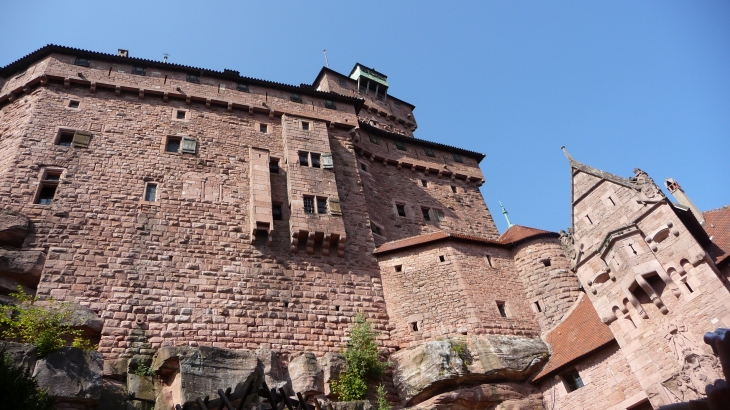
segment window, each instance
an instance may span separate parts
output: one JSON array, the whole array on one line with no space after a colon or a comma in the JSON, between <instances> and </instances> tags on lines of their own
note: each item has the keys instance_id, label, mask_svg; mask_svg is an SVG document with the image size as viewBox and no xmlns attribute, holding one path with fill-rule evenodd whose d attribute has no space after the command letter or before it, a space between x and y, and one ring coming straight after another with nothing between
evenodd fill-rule
<instances>
[{"instance_id":1,"label":"window","mask_svg":"<svg viewBox=\"0 0 730 410\"><path fill-rule=\"evenodd\" d=\"M330 169L334 167L333 163L332 154L330 153L326 153L322 154L322 164L323 168L325 168Z\"/></svg>"},{"instance_id":2,"label":"window","mask_svg":"<svg viewBox=\"0 0 730 410\"><path fill-rule=\"evenodd\" d=\"M168 152L178 153L180 150L182 138L180 137L167 137L167 142L165 147L165 151Z\"/></svg>"},{"instance_id":3,"label":"window","mask_svg":"<svg viewBox=\"0 0 730 410\"><path fill-rule=\"evenodd\" d=\"M330 109L336 110L336 105L334 101L329 100L325 100L324 103L325 108Z\"/></svg>"},{"instance_id":4,"label":"window","mask_svg":"<svg viewBox=\"0 0 730 410\"><path fill-rule=\"evenodd\" d=\"M50 205L53 201L60 180L61 172L60 170L46 170L41 180L36 201L35 202L36 204L45 205Z\"/></svg>"},{"instance_id":5,"label":"window","mask_svg":"<svg viewBox=\"0 0 730 410\"><path fill-rule=\"evenodd\" d=\"M434 209L434 213L436 217L437 221L441 222L445 221L445 216L443 211L442 210Z\"/></svg>"},{"instance_id":6,"label":"window","mask_svg":"<svg viewBox=\"0 0 730 410\"><path fill-rule=\"evenodd\" d=\"M431 157L435 157L435 155L434 151L430 148L424 148L424 151L427 156Z\"/></svg>"},{"instance_id":7,"label":"window","mask_svg":"<svg viewBox=\"0 0 730 410\"><path fill-rule=\"evenodd\" d=\"M157 184L153 183L148 183L145 188L145 192L144 199L147 202L155 202L156 198Z\"/></svg>"},{"instance_id":8,"label":"window","mask_svg":"<svg viewBox=\"0 0 730 410\"><path fill-rule=\"evenodd\" d=\"M500 316L501 316L506 318L507 316L505 305L505 302L501 301L497 301L496 303Z\"/></svg>"},{"instance_id":9,"label":"window","mask_svg":"<svg viewBox=\"0 0 730 410\"><path fill-rule=\"evenodd\" d=\"M260 124L259 127L259 131L263 133L267 133L268 131L268 125L266 124Z\"/></svg>"},{"instance_id":10,"label":"window","mask_svg":"<svg viewBox=\"0 0 730 410\"><path fill-rule=\"evenodd\" d=\"M135 75L142 75L142 76L146 75L146 67L134 66L132 69L131 73Z\"/></svg>"},{"instance_id":11,"label":"window","mask_svg":"<svg viewBox=\"0 0 730 410\"><path fill-rule=\"evenodd\" d=\"M74 62L74 65L89 67L90 65L90 60L86 58L78 57L77 56Z\"/></svg>"},{"instance_id":12,"label":"window","mask_svg":"<svg viewBox=\"0 0 730 410\"><path fill-rule=\"evenodd\" d=\"M295 93L290 93L290 99L292 102L303 103L301 94Z\"/></svg>"},{"instance_id":13,"label":"window","mask_svg":"<svg viewBox=\"0 0 730 410\"><path fill-rule=\"evenodd\" d=\"M238 91L249 92L249 85L246 83L237 83L236 88Z\"/></svg>"},{"instance_id":14,"label":"window","mask_svg":"<svg viewBox=\"0 0 730 410\"><path fill-rule=\"evenodd\" d=\"M69 103L68 107L71 108L78 109L80 105L80 102L75 100L70 100Z\"/></svg>"},{"instance_id":15,"label":"window","mask_svg":"<svg viewBox=\"0 0 730 410\"><path fill-rule=\"evenodd\" d=\"M368 172L368 168L367 164L363 163L360 163L360 166L363 171Z\"/></svg>"},{"instance_id":16,"label":"window","mask_svg":"<svg viewBox=\"0 0 730 410\"><path fill-rule=\"evenodd\" d=\"M180 119L182 120L186 119L186 111L184 110L177 110L176 115L176 119Z\"/></svg>"},{"instance_id":17,"label":"window","mask_svg":"<svg viewBox=\"0 0 730 410\"><path fill-rule=\"evenodd\" d=\"M453 154L453 158L455 162L462 163L463 163L463 160L461 156L457 154Z\"/></svg>"},{"instance_id":18,"label":"window","mask_svg":"<svg viewBox=\"0 0 730 410\"><path fill-rule=\"evenodd\" d=\"M406 215L405 206L404 204L396 204L396 207L398 216L403 217L407 216Z\"/></svg>"},{"instance_id":19,"label":"window","mask_svg":"<svg viewBox=\"0 0 730 410\"><path fill-rule=\"evenodd\" d=\"M282 220L282 205L280 204L272 204L272 215L274 220Z\"/></svg>"},{"instance_id":20,"label":"window","mask_svg":"<svg viewBox=\"0 0 730 410\"><path fill-rule=\"evenodd\" d=\"M411 322L409 325L410 329L415 332L419 331L418 322Z\"/></svg>"},{"instance_id":21,"label":"window","mask_svg":"<svg viewBox=\"0 0 730 410\"><path fill-rule=\"evenodd\" d=\"M541 261L545 267L547 267L551 266L551 262L549 258L546 258Z\"/></svg>"},{"instance_id":22,"label":"window","mask_svg":"<svg viewBox=\"0 0 730 410\"><path fill-rule=\"evenodd\" d=\"M428 183L427 180L423 179L424 180L421 180L422 187L428 187Z\"/></svg>"},{"instance_id":23,"label":"window","mask_svg":"<svg viewBox=\"0 0 730 410\"><path fill-rule=\"evenodd\" d=\"M452 193L457 193L457 187L452 185L451 188Z\"/></svg>"},{"instance_id":24,"label":"window","mask_svg":"<svg viewBox=\"0 0 730 410\"><path fill-rule=\"evenodd\" d=\"M429 210L429 208L421 208L424 221L429 221L431 220Z\"/></svg>"},{"instance_id":25,"label":"window","mask_svg":"<svg viewBox=\"0 0 730 410\"><path fill-rule=\"evenodd\" d=\"M402 265L398 265L394 266L395 271L398 272L402 272Z\"/></svg>"},{"instance_id":26,"label":"window","mask_svg":"<svg viewBox=\"0 0 730 410\"><path fill-rule=\"evenodd\" d=\"M301 166L309 166L308 152L299 152L299 162Z\"/></svg>"},{"instance_id":27,"label":"window","mask_svg":"<svg viewBox=\"0 0 730 410\"><path fill-rule=\"evenodd\" d=\"M316 200L317 206L317 210L319 214L326 214L327 212L327 198L321 197L317 197Z\"/></svg>"},{"instance_id":28,"label":"window","mask_svg":"<svg viewBox=\"0 0 730 410\"><path fill-rule=\"evenodd\" d=\"M540 301L535 301L534 303L535 309L536 307L537 312L542 312L542 308L539 302Z\"/></svg>"},{"instance_id":29,"label":"window","mask_svg":"<svg viewBox=\"0 0 730 410\"><path fill-rule=\"evenodd\" d=\"M200 83L200 78L199 74L194 74L188 73L186 77L186 81L188 82L195 83Z\"/></svg>"},{"instance_id":30,"label":"window","mask_svg":"<svg viewBox=\"0 0 730 410\"><path fill-rule=\"evenodd\" d=\"M400 108L401 108L401 104L397 101L394 101L394 103L395 107Z\"/></svg>"},{"instance_id":31,"label":"window","mask_svg":"<svg viewBox=\"0 0 730 410\"><path fill-rule=\"evenodd\" d=\"M314 197L310 196L304 196L303 200L304 208L304 212L309 214L313 214L315 212L314 203Z\"/></svg>"},{"instance_id":32,"label":"window","mask_svg":"<svg viewBox=\"0 0 730 410\"><path fill-rule=\"evenodd\" d=\"M379 144L379 141L377 137L371 134L369 134L369 138L370 142L375 144Z\"/></svg>"},{"instance_id":33,"label":"window","mask_svg":"<svg viewBox=\"0 0 730 410\"><path fill-rule=\"evenodd\" d=\"M182 153L188 153L195 154L197 150L197 141L195 138L187 137L182 137L181 150Z\"/></svg>"},{"instance_id":34,"label":"window","mask_svg":"<svg viewBox=\"0 0 730 410\"><path fill-rule=\"evenodd\" d=\"M567 391L572 392L584 386L581 378L576 368L570 371L562 375L562 378Z\"/></svg>"},{"instance_id":35,"label":"window","mask_svg":"<svg viewBox=\"0 0 730 410\"><path fill-rule=\"evenodd\" d=\"M279 173L279 161L280 160L276 159L271 158L269 164L269 169L270 173Z\"/></svg>"},{"instance_id":36,"label":"window","mask_svg":"<svg viewBox=\"0 0 730 410\"><path fill-rule=\"evenodd\" d=\"M308 131L310 128L310 123L306 121L303 121L301 122L302 130Z\"/></svg>"},{"instance_id":37,"label":"window","mask_svg":"<svg viewBox=\"0 0 730 410\"><path fill-rule=\"evenodd\" d=\"M370 225L371 231L375 234L383 236L382 235L382 231L380 227L371 222Z\"/></svg>"},{"instance_id":38,"label":"window","mask_svg":"<svg viewBox=\"0 0 730 410\"><path fill-rule=\"evenodd\" d=\"M347 85L347 81L343 79L339 79L339 85L343 87L346 87Z\"/></svg>"},{"instance_id":39,"label":"window","mask_svg":"<svg viewBox=\"0 0 730 410\"><path fill-rule=\"evenodd\" d=\"M311 166L316 168L320 168L320 154L311 153L310 155L311 159Z\"/></svg>"},{"instance_id":40,"label":"window","mask_svg":"<svg viewBox=\"0 0 730 410\"><path fill-rule=\"evenodd\" d=\"M446 260L444 255L439 255L439 262L445 262Z\"/></svg>"},{"instance_id":41,"label":"window","mask_svg":"<svg viewBox=\"0 0 730 410\"><path fill-rule=\"evenodd\" d=\"M400 141L395 141L395 145L398 150L406 151L406 148L404 143Z\"/></svg>"},{"instance_id":42,"label":"window","mask_svg":"<svg viewBox=\"0 0 730 410\"><path fill-rule=\"evenodd\" d=\"M487 262L489 267L493 267L493 265L491 255L486 255Z\"/></svg>"},{"instance_id":43,"label":"window","mask_svg":"<svg viewBox=\"0 0 730 410\"><path fill-rule=\"evenodd\" d=\"M59 134L56 145L70 147L72 144L74 135L74 131L65 130L61 130Z\"/></svg>"}]
</instances>

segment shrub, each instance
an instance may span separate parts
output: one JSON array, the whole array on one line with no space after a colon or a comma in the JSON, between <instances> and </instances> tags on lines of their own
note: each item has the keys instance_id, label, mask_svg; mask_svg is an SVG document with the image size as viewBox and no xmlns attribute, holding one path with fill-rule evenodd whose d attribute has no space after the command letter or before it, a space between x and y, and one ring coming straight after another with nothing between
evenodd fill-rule
<instances>
[{"instance_id":1,"label":"shrub","mask_svg":"<svg viewBox=\"0 0 730 410\"><path fill-rule=\"evenodd\" d=\"M46 391L38 387L36 378L32 377L29 369L25 369L19 366L15 366L10 358L5 351L0 351L0 402L4 408L11 409L36 410L50 410L54 409L54 398L48 395Z\"/></svg>"},{"instance_id":2,"label":"shrub","mask_svg":"<svg viewBox=\"0 0 730 410\"><path fill-rule=\"evenodd\" d=\"M342 352L346 360L345 371L340 374L339 380L332 383L332 391L343 401L359 400L364 398L367 391L367 381L382 377L383 373L390 363L380 361L378 347L375 341L377 336L376 332L372 330L372 326L363 313L358 313L354 319L354 325L350 332L350 339L345 350Z\"/></svg>"},{"instance_id":3,"label":"shrub","mask_svg":"<svg viewBox=\"0 0 730 410\"><path fill-rule=\"evenodd\" d=\"M377 410L391 410L391 407L389 403L386 398L386 394L384 386L382 384L377 387L376 393L377 397Z\"/></svg>"},{"instance_id":4,"label":"shrub","mask_svg":"<svg viewBox=\"0 0 730 410\"><path fill-rule=\"evenodd\" d=\"M73 339L72 346L95 351L96 345L91 344L88 340L81 338L81 330L77 330L66 324L71 317L71 311L68 303L62 303L50 299L47 306L40 306L36 303L40 299L27 295L19 285L17 294L12 292L11 296L17 299L17 304L4 307L0 315L0 325L8 327L1 335L8 339L35 345L38 351L38 356L42 357L66 345L66 339Z\"/></svg>"}]
</instances>

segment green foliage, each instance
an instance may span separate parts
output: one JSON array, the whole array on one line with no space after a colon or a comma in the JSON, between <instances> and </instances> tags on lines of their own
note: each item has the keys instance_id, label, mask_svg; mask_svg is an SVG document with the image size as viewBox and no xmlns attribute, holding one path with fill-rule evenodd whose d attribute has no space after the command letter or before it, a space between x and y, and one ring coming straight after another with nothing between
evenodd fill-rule
<instances>
[{"instance_id":1,"label":"green foliage","mask_svg":"<svg viewBox=\"0 0 730 410\"><path fill-rule=\"evenodd\" d=\"M10 295L18 300L15 305L3 306L0 312L0 325L8 328L2 333L2 337L24 343L29 343L35 345L38 351L38 356L42 357L66 345L66 339L73 339L73 346L93 351L97 347L81 337L81 331L74 329L65 323L70 319L71 313L68 303L61 303L50 299L47 306L37 306L38 298L27 295L19 285L18 292Z\"/></svg>"},{"instance_id":2,"label":"green foliage","mask_svg":"<svg viewBox=\"0 0 730 410\"><path fill-rule=\"evenodd\" d=\"M469 365L473 362L473 358L471 354L465 341L461 339L455 340L449 340L450 345L451 349L465 364Z\"/></svg>"},{"instance_id":3,"label":"green foliage","mask_svg":"<svg viewBox=\"0 0 730 410\"><path fill-rule=\"evenodd\" d=\"M358 313L355 317L353 326L350 332L350 339L346 349L342 352L346 361L345 371L340 374L339 380L332 383L332 390L342 401L363 400L367 391L367 380L377 379L381 377L390 363L380 361L378 347L376 341L377 333L373 331L372 326L363 313Z\"/></svg>"},{"instance_id":4,"label":"green foliage","mask_svg":"<svg viewBox=\"0 0 730 410\"><path fill-rule=\"evenodd\" d=\"M376 393L377 397L377 410L391 410L391 407L386 398L386 394L384 386L382 384L377 387Z\"/></svg>"},{"instance_id":5,"label":"green foliage","mask_svg":"<svg viewBox=\"0 0 730 410\"><path fill-rule=\"evenodd\" d=\"M14 366L12 361L5 351L0 351L0 398L3 408L13 409L34 410L50 410L54 409L54 398L48 395L46 391L38 387L36 378L32 377L29 369Z\"/></svg>"},{"instance_id":6,"label":"green foliage","mask_svg":"<svg viewBox=\"0 0 730 410\"><path fill-rule=\"evenodd\" d=\"M143 363L139 363L133 373L139 376L143 377L155 375L151 368L147 365Z\"/></svg>"}]
</instances>

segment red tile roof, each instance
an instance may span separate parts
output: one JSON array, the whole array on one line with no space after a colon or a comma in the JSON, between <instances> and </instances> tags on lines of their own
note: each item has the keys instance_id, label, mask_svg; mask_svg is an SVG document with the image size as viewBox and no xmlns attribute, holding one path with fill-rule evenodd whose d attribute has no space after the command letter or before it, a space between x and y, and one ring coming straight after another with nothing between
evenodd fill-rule
<instances>
[{"instance_id":1,"label":"red tile roof","mask_svg":"<svg viewBox=\"0 0 730 410\"><path fill-rule=\"evenodd\" d=\"M613 341L614 337L608 326L601 321L588 297L584 293L575 304L577 304L567 318L543 338L551 348L552 354L547 364L532 380L535 381L557 370L575 360L592 352Z\"/></svg>"},{"instance_id":2,"label":"red tile roof","mask_svg":"<svg viewBox=\"0 0 730 410\"><path fill-rule=\"evenodd\" d=\"M727 205L717 209L708 211L703 213L706 223L704 228L707 233L712 239L714 246L710 246L708 250L710 254L714 259L717 265L727 260L730 255L730 206Z\"/></svg>"},{"instance_id":3,"label":"red tile roof","mask_svg":"<svg viewBox=\"0 0 730 410\"><path fill-rule=\"evenodd\" d=\"M506 230L500 237L498 241L506 245L514 243L537 235L546 234L555 234L555 233L548 231L528 227L519 225L513 225Z\"/></svg>"}]
</instances>

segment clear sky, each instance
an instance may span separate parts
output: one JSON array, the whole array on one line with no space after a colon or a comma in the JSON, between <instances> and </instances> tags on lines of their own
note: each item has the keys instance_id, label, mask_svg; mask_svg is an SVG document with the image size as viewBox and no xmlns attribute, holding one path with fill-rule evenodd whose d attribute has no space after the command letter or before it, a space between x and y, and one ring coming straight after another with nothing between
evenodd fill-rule
<instances>
[{"instance_id":1,"label":"clear sky","mask_svg":"<svg viewBox=\"0 0 730 410\"><path fill-rule=\"evenodd\" d=\"M507 228L497 201L504 202L514 223L556 231L570 225L570 171L559 146L565 145L576 160L622 176L632 176L634 166L647 171L660 186L666 177L674 177L702 211L730 203L730 1L575 1L567 2L483 1L465 2L421 1L357 2L335 1L207 1L35 1L3 1L0 28L0 67L50 43L110 53L125 47L133 57L161 60L166 52L170 62L218 70L226 68L240 71L242 75L292 84L311 83L324 63L323 51L326 47L331 68L347 75L356 61L389 75L390 93L416 105L417 137L486 153L482 166L486 181L481 190L501 232Z\"/></svg>"}]
</instances>

